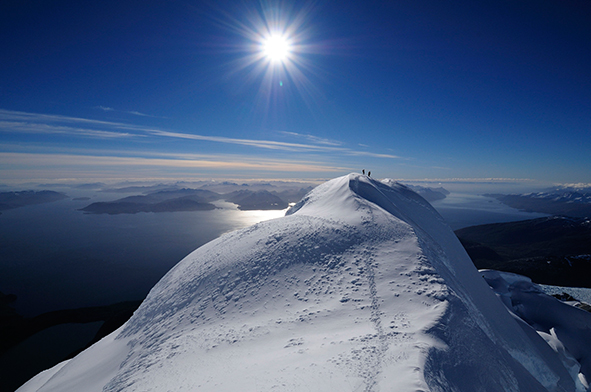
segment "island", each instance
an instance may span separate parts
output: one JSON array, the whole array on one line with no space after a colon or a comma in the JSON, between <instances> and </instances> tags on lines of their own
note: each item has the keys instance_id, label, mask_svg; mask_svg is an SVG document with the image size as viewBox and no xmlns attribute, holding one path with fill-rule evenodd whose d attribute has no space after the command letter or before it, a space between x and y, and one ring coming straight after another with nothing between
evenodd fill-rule
<instances>
[{"instance_id":1,"label":"island","mask_svg":"<svg viewBox=\"0 0 591 392\"><path fill-rule=\"evenodd\" d=\"M0 210L7 210L21 207L29 205L42 204L57 201L68 198L68 196L62 193L48 190L35 191L31 190L27 190L23 191L0 192Z\"/></svg>"},{"instance_id":2,"label":"island","mask_svg":"<svg viewBox=\"0 0 591 392\"><path fill-rule=\"evenodd\" d=\"M408 187L420 195L426 200L430 202L444 199L451 193L443 187L438 187L436 188L405 184Z\"/></svg>"},{"instance_id":3,"label":"island","mask_svg":"<svg viewBox=\"0 0 591 392\"><path fill-rule=\"evenodd\" d=\"M304 195L312 189L311 187L292 189L275 190L271 191L264 189L249 189L248 185L226 184L221 184L237 190L222 194L206 189L179 188L181 189L170 188L147 193L148 194L130 196L107 202L95 202L81 209L84 213L97 214L133 214L143 212L154 212L152 213L187 211L203 211L217 208L212 202L218 200L224 200L236 204L240 210L282 210L287 208L290 203L299 201Z\"/></svg>"}]
</instances>

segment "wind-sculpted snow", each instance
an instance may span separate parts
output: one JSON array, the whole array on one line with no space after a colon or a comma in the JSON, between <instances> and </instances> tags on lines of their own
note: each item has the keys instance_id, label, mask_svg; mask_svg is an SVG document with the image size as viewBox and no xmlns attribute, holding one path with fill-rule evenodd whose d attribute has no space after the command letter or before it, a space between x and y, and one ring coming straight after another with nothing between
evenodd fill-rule
<instances>
[{"instance_id":1,"label":"wind-sculpted snow","mask_svg":"<svg viewBox=\"0 0 591 392\"><path fill-rule=\"evenodd\" d=\"M533 284L529 278L511 273L488 270L482 270L481 274L508 309L537 331L559 355L564 364L574 376L580 377L585 386L591 378L591 313L574 307L544 293L537 285Z\"/></svg>"},{"instance_id":2,"label":"wind-sculpted snow","mask_svg":"<svg viewBox=\"0 0 591 392\"><path fill-rule=\"evenodd\" d=\"M559 357L537 333L532 334L510 314L474 268L453 232L426 201L406 187L391 181L380 182L353 173L318 186L288 212L287 216L224 235L196 250L174 267L152 290L140 308L122 328L67 363L39 375L18 391L29 391L311 391L575 391L581 382L568 371Z\"/></svg>"}]
</instances>

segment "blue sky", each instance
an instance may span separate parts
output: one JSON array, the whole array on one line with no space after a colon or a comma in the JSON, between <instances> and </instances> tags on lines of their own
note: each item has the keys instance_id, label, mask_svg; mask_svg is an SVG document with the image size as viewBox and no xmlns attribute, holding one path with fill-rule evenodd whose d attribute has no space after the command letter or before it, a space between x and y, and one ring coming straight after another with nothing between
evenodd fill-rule
<instances>
[{"instance_id":1,"label":"blue sky","mask_svg":"<svg viewBox=\"0 0 591 392\"><path fill-rule=\"evenodd\" d=\"M93 181L99 179L194 179L227 178L310 179L329 178L366 168L376 176L403 179L519 179L543 182L591 182L591 4L588 0L488 1L324 1L310 2L222 1L105 1L95 2L63 1L9 1L0 3L0 183L58 180ZM271 62L262 53L262 43L269 32L281 31L292 44L288 60Z\"/></svg>"}]
</instances>

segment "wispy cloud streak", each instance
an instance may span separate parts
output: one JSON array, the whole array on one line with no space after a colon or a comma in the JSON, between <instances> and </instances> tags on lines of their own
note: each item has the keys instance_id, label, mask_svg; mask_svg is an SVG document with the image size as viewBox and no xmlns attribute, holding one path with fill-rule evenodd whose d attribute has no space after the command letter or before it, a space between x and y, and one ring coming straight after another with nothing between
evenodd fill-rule
<instances>
[{"instance_id":1,"label":"wispy cloud streak","mask_svg":"<svg viewBox=\"0 0 591 392\"><path fill-rule=\"evenodd\" d=\"M118 138L138 136L144 136L125 132L117 132L73 127L34 123L10 121L0 121L0 131L8 132L29 133L59 134L66 135L86 136L100 138Z\"/></svg>"},{"instance_id":2,"label":"wispy cloud streak","mask_svg":"<svg viewBox=\"0 0 591 392\"><path fill-rule=\"evenodd\" d=\"M246 139L231 138L218 136L209 136L157 130L147 130L145 131L151 134L157 136L178 138L196 140L216 142L221 143L234 144L269 149L291 151L320 151L343 152L348 150L344 148L338 148L306 144L283 142L266 140Z\"/></svg>"},{"instance_id":3,"label":"wispy cloud streak","mask_svg":"<svg viewBox=\"0 0 591 392\"><path fill-rule=\"evenodd\" d=\"M342 142L337 141L319 137L312 135L306 134L302 134L294 132L281 131L280 133L291 136L302 138L304 138L314 143L327 145L334 146L338 146L342 145Z\"/></svg>"},{"instance_id":4,"label":"wispy cloud streak","mask_svg":"<svg viewBox=\"0 0 591 392\"><path fill-rule=\"evenodd\" d=\"M65 116L30 113L0 109L0 132L69 134L77 137L114 138L146 136L204 141L217 143L238 145L265 149L304 153L308 152L317 153L327 153L350 156L363 156L388 159L407 159L396 155L355 150L344 146L340 142L317 137L312 135L307 135L291 132L283 132L284 134L309 140L312 143L298 143L279 141L224 137L157 129L153 127L124 123Z\"/></svg>"},{"instance_id":5,"label":"wispy cloud streak","mask_svg":"<svg viewBox=\"0 0 591 392\"><path fill-rule=\"evenodd\" d=\"M276 159L254 159L249 157L221 155L217 156L210 155L202 156L195 156L191 159L181 158L174 158L172 153L169 158L104 156L78 154L57 154L0 152L0 161L9 162L12 169L19 167L25 168L32 166L43 167L49 170L56 167L67 166L80 168L81 170L85 167L105 167L124 166L147 167L176 168L202 168L241 171L239 170L251 170L285 172L337 172L349 169L347 168L332 166L316 162L304 162Z\"/></svg>"},{"instance_id":6,"label":"wispy cloud streak","mask_svg":"<svg viewBox=\"0 0 591 392\"><path fill-rule=\"evenodd\" d=\"M151 115L143 113L137 111L133 111L117 110L113 108L104 106L98 106L95 108L108 112L114 112L130 114L132 115L146 117L159 118L163 118L163 117Z\"/></svg>"},{"instance_id":7,"label":"wispy cloud streak","mask_svg":"<svg viewBox=\"0 0 591 392\"><path fill-rule=\"evenodd\" d=\"M68 123L91 124L95 126L100 126L114 128L141 129L141 127L128 124L108 121L58 115L54 115L13 111L2 109L0 109L0 120L11 121L25 121L33 123Z\"/></svg>"}]
</instances>

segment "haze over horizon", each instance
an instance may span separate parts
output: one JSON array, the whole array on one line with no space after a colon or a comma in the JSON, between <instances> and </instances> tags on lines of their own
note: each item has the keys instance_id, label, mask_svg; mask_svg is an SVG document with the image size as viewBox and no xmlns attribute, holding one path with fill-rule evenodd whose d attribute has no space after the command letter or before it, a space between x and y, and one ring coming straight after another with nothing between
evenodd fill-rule
<instances>
[{"instance_id":1,"label":"haze over horizon","mask_svg":"<svg viewBox=\"0 0 591 392\"><path fill-rule=\"evenodd\" d=\"M0 184L65 181L180 179L328 179L364 168L379 178L543 184L560 183L591 183L591 24L591 2L579 0L561 1L468 2L359 2L347 1L289 1L73 2L7 2L0 5Z\"/></svg>"}]
</instances>

